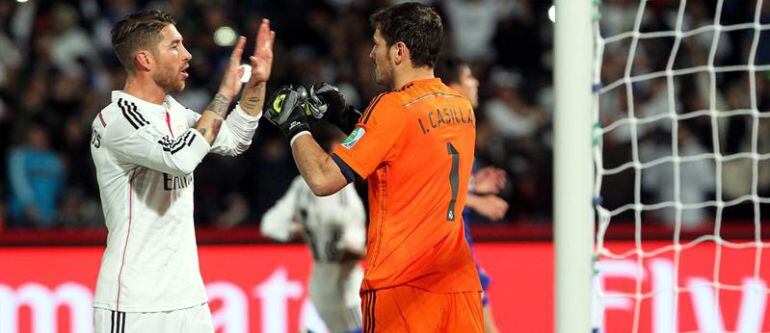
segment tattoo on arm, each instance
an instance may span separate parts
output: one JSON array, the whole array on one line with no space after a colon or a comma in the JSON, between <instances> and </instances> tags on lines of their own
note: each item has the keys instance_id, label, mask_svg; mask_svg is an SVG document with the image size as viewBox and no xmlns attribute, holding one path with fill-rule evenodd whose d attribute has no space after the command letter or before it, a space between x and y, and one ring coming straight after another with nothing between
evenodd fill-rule
<instances>
[{"instance_id":1,"label":"tattoo on arm","mask_svg":"<svg viewBox=\"0 0 770 333\"><path fill-rule=\"evenodd\" d=\"M255 87L250 89L256 89L259 93L255 96L250 96L246 97L246 93L242 98L240 102L241 108L250 113L257 111L261 111L262 106L264 97L264 90L259 90L264 88L264 83L258 83Z\"/></svg>"},{"instance_id":2,"label":"tattoo on arm","mask_svg":"<svg viewBox=\"0 0 770 333\"><path fill-rule=\"evenodd\" d=\"M201 135L205 137L206 133L206 128L197 128L198 132L199 131Z\"/></svg>"},{"instance_id":3,"label":"tattoo on arm","mask_svg":"<svg viewBox=\"0 0 770 333\"><path fill-rule=\"evenodd\" d=\"M230 103L230 100L221 94L216 94L211 102L206 109L211 111L220 116L220 117L224 117L227 111L228 107Z\"/></svg>"},{"instance_id":4,"label":"tattoo on arm","mask_svg":"<svg viewBox=\"0 0 770 333\"><path fill-rule=\"evenodd\" d=\"M212 126L212 133L214 137L218 136L218 134L220 130L222 124L222 120L218 119L217 119L213 121Z\"/></svg>"},{"instance_id":5,"label":"tattoo on arm","mask_svg":"<svg viewBox=\"0 0 770 333\"><path fill-rule=\"evenodd\" d=\"M246 110L256 110L260 108L259 106L262 102L262 98L261 98L257 96L253 96L242 102L242 107Z\"/></svg>"}]
</instances>

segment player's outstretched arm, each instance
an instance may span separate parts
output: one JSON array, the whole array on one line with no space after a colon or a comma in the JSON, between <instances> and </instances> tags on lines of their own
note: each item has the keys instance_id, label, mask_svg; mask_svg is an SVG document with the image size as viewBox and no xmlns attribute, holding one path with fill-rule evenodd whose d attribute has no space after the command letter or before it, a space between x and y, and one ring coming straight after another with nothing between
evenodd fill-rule
<instances>
[{"instance_id":1,"label":"player's outstretched arm","mask_svg":"<svg viewBox=\"0 0 770 333\"><path fill-rule=\"evenodd\" d=\"M337 192L348 184L348 180L346 179L337 163L335 163L330 154L326 153L318 144L311 135L301 135L291 144L292 152L296 164L301 174L310 187L314 194L321 196L331 195Z\"/></svg>"},{"instance_id":2,"label":"player's outstretched arm","mask_svg":"<svg viewBox=\"0 0 770 333\"><path fill-rule=\"evenodd\" d=\"M466 206L487 218L494 221L502 219L505 215L509 207L507 202L496 195L492 194L480 195L468 193L466 201Z\"/></svg>"},{"instance_id":3,"label":"player's outstretched arm","mask_svg":"<svg viewBox=\"0 0 770 333\"><path fill-rule=\"evenodd\" d=\"M200 132L209 144L213 143L218 134L231 102L234 97L240 92L241 86L240 78L243 74L243 68L240 67L240 60L244 50L246 41L246 37L240 36L231 54L230 60L224 74L217 93L211 102L206 108L194 128Z\"/></svg>"},{"instance_id":4,"label":"player's outstretched arm","mask_svg":"<svg viewBox=\"0 0 770 333\"><path fill-rule=\"evenodd\" d=\"M328 153L324 151L312 137L308 123L304 88L300 87L296 90L289 86L285 86L278 90L268 101L265 116L270 122L279 127L290 143L295 161L300 172L314 194L321 196L329 195L335 193L344 187L348 182L339 167Z\"/></svg>"},{"instance_id":5,"label":"player's outstretched arm","mask_svg":"<svg viewBox=\"0 0 770 333\"><path fill-rule=\"evenodd\" d=\"M118 117L102 130L98 144L94 145L94 149L108 149L119 161L139 165L175 176L182 176L192 173L203 158L210 151L210 146L199 132L194 129L190 129L174 138L168 135L166 131L150 123L140 116L128 112L122 117ZM130 104L121 99L117 104L122 108L129 110Z\"/></svg>"}]
</instances>

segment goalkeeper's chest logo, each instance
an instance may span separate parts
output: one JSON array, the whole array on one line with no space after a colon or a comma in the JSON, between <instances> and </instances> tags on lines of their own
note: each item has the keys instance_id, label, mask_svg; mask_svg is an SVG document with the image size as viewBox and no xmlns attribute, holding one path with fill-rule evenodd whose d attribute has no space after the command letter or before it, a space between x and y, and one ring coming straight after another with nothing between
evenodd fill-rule
<instances>
[{"instance_id":1,"label":"goalkeeper's chest logo","mask_svg":"<svg viewBox=\"0 0 770 333\"><path fill-rule=\"evenodd\" d=\"M361 139L365 133L364 129L360 127L356 127L344 141L343 140L342 146L349 150L350 149Z\"/></svg>"}]
</instances>

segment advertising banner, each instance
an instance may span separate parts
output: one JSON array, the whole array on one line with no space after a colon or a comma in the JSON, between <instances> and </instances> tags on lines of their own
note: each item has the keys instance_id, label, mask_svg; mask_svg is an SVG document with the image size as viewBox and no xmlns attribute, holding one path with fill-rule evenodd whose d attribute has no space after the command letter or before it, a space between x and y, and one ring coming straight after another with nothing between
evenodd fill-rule
<instances>
[{"instance_id":1,"label":"advertising banner","mask_svg":"<svg viewBox=\"0 0 770 333\"><path fill-rule=\"evenodd\" d=\"M767 283L770 279L770 250L758 251L756 247L733 250L706 244L682 250L678 256L668 252L649 258L602 259L596 267L603 273L597 280L603 295L594 305L606 309L595 319L605 332L760 332L770 331ZM206 285L215 326L220 333L326 331L308 296L307 281L312 265L310 254L302 244L286 245L256 245L202 246L199 250L201 269ZM101 247L7 247L0 250L0 333L92 332L92 297L102 251ZM500 332L551 332L553 328L553 245L545 242L519 242L515 243L480 243L475 245L476 257L493 280L488 293ZM634 243L610 243L614 252L634 250ZM645 243L644 252L653 251L664 243ZM678 302L671 291L678 290Z\"/></svg>"}]
</instances>

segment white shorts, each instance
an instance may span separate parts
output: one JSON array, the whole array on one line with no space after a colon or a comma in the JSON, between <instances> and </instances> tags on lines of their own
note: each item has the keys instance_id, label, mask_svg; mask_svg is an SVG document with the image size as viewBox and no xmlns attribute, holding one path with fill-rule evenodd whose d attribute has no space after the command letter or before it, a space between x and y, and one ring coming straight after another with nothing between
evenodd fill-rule
<instances>
[{"instance_id":1,"label":"white shorts","mask_svg":"<svg viewBox=\"0 0 770 333\"><path fill-rule=\"evenodd\" d=\"M315 262L311 278L309 282L309 291L315 307L330 332L335 333L356 331L361 329L361 301L359 293L363 275L363 271L356 261L350 261L341 263Z\"/></svg>"},{"instance_id":2,"label":"white shorts","mask_svg":"<svg viewBox=\"0 0 770 333\"><path fill-rule=\"evenodd\" d=\"M200 305L188 308L170 311L160 312L121 312L98 308L94 308L94 333L156 333L213 333L214 329L208 304L205 303Z\"/></svg>"}]
</instances>

